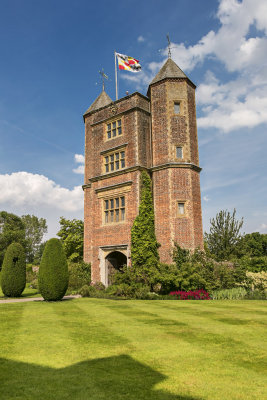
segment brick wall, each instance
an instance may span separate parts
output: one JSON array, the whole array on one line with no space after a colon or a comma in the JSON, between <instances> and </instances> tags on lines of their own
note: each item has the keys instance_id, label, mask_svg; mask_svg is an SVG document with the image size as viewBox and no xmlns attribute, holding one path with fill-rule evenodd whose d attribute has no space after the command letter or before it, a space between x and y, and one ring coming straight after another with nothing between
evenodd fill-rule
<instances>
[{"instance_id":1,"label":"brick wall","mask_svg":"<svg viewBox=\"0 0 267 400\"><path fill-rule=\"evenodd\" d=\"M161 246L158 251L162 262L171 263L171 250L175 242L187 248L203 247L203 240L198 160L198 152L194 86L186 79L166 79L150 86L150 99L137 93L126 97L85 116L85 192L84 221L85 225L84 240L84 260L92 263L92 278L94 282L100 281L100 249L106 246L124 245L130 247L132 223L138 213L140 190L140 176L142 168L147 168L152 175L156 237ZM125 195L126 211L125 221L106 225L104 221L103 199ZM124 170L106 174L103 168L103 153L119 146L124 146L126 161ZM123 135L108 140L106 136L106 124L114 118L121 118ZM178 201L185 202L185 216L178 215ZM183 146L183 159L176 159L176 146ZM176 101L180 101L180 114L174 114L174 105Z\"/></svg>"}]
</instances>

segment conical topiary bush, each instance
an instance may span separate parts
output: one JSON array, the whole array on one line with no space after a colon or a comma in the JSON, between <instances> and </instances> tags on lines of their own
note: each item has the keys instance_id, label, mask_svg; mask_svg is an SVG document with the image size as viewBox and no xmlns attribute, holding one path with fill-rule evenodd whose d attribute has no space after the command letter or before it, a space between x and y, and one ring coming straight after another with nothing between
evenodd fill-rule
<instances>
[{"instance_id":1,"label":"conical topiary bush","mask_svg":"<svg viewBox=\"0 0 267 400\"><path fill-rule=\"evenodd\" d=\"M43 254L40 265L38 277L38 283L40 292L44 299L48 301L54 301L61 300L65 294L68 286L68 266L66 256L60 240L55 238L53 238L47 241Z\"/></svg>"},{"instance_id":2,"label":"conical topiary bush","mask_svg":"<svg viewBox=\"0 0 267 400\"><path fill-rule=\"evenodd\" d=\"M23 247L18 243L11 243L8 247L5 253L4 260L2 265L1 280L1 284L2 290L5 296L12 297L19 297L22 293L25 287L26 283L26 270L25 253Z\"/></svg>"}]
</instances>

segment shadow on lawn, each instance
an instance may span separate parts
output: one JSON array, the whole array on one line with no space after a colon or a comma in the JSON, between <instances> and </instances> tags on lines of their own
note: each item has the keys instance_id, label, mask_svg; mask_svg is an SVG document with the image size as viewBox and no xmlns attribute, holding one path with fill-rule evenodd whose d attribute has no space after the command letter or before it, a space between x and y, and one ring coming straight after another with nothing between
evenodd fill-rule
<instances>
[{"instance_id":1,"label":"shadow on lawn","mask_svg":"<svg viewBox=\"0 0 267 400\"><path fill-rule=\"evenodd\" d=\"M7 400L15 399L32 400L40 399L49 400L88 400L101 400L99 399L120 400L202 400L199 398L183 395L174 395L164 391L152 388L167 377L125 355L111 357L81 362L72 366L60 369L56 369L4 359L0 359L0 373L2 380L0 391L0 398Z\"/></svg>"}]
</instances>

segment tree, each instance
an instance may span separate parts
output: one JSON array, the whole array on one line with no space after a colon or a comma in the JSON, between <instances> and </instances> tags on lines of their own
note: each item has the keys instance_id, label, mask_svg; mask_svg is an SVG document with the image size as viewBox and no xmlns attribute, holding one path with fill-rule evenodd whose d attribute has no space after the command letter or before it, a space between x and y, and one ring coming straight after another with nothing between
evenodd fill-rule
<instances>
[{"instance_id":1,"label":"tree","mask_svg":"<svg viewBox=\"0 0 267 400\"><path fill-rule=\"evenodd\" d=\"M26 247L25 232L25 228L21 218L14 214L5 211L1 211L0 214L0 267L1 267L4 257L5 252L9 245L14 242L20 243L24 248Z\"/></svg>"},{"instance_id":2,"label":"tree","mask_svg":"<svg viewBox=\"0 0 267 400\"><path fill-rule=\"evenodd\" d=\"M48 301L54 301L61 300L65 294L68 287L68 268L66 256L61 242L59 239L53 238L47 241L42 258L40 265L38 277L38 284L40 292L44 299Z\"/></svg>"},{"instance_id":3,"label":"tree","mask_svg":"<svg viewBox=\"0 0 267 400\"><path fill-rule=\"evenodd\" d=\"M8 247L5 253L4 259L2 267L1 278L1 284L2 290L5 295L9 297L19 297L23 291L25 287L26 283L26 272L25 253L23 247L18 243L11 243Z\"/></svg>"},{"instance_id":4,"label":"tree","mask_svg":"<svg viewBox=\"0 0 267 400\"><path fill-rule=\"evenodd\" d=\"M152 183L150 177L146 172L142 172L141 177L141 198L138 215L135 219L131 231L131 250L132 266L137 277L141 281L147 284L153 284L156 280L159 263L159 258L158 249L159 245L156 239L155 231L154 214L152 191Z\"/></svg>"},{"instance_id":5,"label":"tree","mask_svg":"<svg viewBox=\"0 0 267 400\"><path fill-rule=\"evenodd\" d=\"M258 257L267 256L267 234L261 234L258 232L252 232L254 233L247 234L243 236L240 242L238 247L239 255L242 256L244 255L252 257Z\"/></svg>"},{"instance_id":6,"label":"tree","mask_svg":"<svg viewBox=\"0 0 267 400\"><path fill-rule=\"evenodd\" d=\"M27 261L32 263L37 255L44 235L47 231L47 226L45 218L39 218L33 215L22 215L21 219L25 227L26 249L26 255Z\"/></svg>"},{"instance_id":7,"label":"tree","mask_svg":"<svg viewBox=\"0 0 267 400\"><path fill-rule=\"evenodd\" d=\"M210 228L210 233L205 233L205 239L207 247L212 256L213 256L218 260L222 260L229 259L229 257L236 254L237 250L237 246L240 242L242 237L240 231L243 225L243 217L239 222L236 218L236 211L235 208L232 214L226 210L220 211L215 217L210 220L211 227Z\"/></svg>"},{"instance_id":8,"label":"tree","mask_svg":"<svg viewBox=\"0 0 267 400\"><path fill-rule=\"evenodd\" d=\"M71 220L65 219L64 217L60 217L60 226L61 226L60 230L57 234L61 239L67 258L71 261L78 262L83 260L83 245L84 225L83 221L75 219Z\"/></svg>"}]
</instances>

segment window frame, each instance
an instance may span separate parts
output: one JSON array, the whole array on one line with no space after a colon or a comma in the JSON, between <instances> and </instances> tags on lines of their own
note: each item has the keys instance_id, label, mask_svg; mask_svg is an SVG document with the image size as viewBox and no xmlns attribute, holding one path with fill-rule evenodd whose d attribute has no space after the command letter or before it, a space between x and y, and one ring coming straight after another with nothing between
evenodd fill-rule
<instances>
[{"instance_id":1,"label":"window frame","mask_svg":"<svg viewBox=\"0 0 267 400\"><path fill-rule=\"evenodd\" d=\"M175 158L180 160L184 159L184 150L183 146L179 145L176 145L175 148ZM181 151L182 157L178 157L177 154L177 150L178 148L182 150Z\"/></svg>"},{"instance_id":2,"label":"window frame","mask_svg":"<svg viewBox=\"0 0 267 400\"><path fill-rule=\"evenodd\" d=\"M122 116L114 119L112 119L110 120L105 123L105 140L108 141L123 136L123 130L122 126L123 126ZM115 134L114 136L114 132L115 130ZM109 134L110 132L110 136L109 138ZM120 131L121 133L118 132Z\"/></svg>"},{"instance_id":3,"label":"window frame","mask_svg":"<svg viewBox=\"0 0 267 400\"><path fill-rule=\"evenodd\" d=\"M173 114L176 116L181 115L182 103L182 101L180 100L174 100L173 103ZM175 106L178 105L179 105L179 112L176 112L175 110Z\"/></svg>"},{"instance_id":4,"label":"window frame","mask_svg":"<svg viewBox=\"0 0 267 400\"><path fill-rule=\"evenodd\" d=\"M177 203L177 217L182 218L187 217L187 207L186 202L187 204L186 200L177 200L176 205ZM182 213L180 213L179 205L182 204L183 204L183 208L184 212Z\"/></svg>"},{"instance_id":5,"label":"window frame","mask_svg":"<svg viewBox=\"0 0 267 400\"><path fill-rule=\"evenodd\" d=\"M106 174L117 172L122 170L126 168L126 149L125 147L114 150L109 151L111 152L106 152L102 154L103 160L103 173ZM119 165L118 169L116 166Z\"/></svg>"},{"instance_id":6,"label":"window frame","mask_svg":"<svg viewBox=\"0 0 267 400\"><path fill-rule=\"evenodd\" d=\"M115 225L120 223L124 223L126 220L126 197L124 193L120 193L109 197L105 197L102 199L103 205L103 226L111 225ZM118 214L118 220L115 219Z\"/></svg>"}]
</instances>

